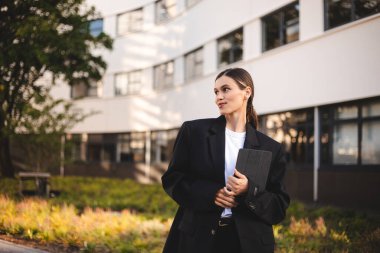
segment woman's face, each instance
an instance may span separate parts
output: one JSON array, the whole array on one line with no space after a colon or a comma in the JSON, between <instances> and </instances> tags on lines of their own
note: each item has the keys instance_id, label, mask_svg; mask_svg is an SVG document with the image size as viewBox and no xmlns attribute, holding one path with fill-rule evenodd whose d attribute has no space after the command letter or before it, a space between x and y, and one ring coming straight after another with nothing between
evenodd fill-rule
<instances>
[{"instance_id":1,"label":"woman's face","mask_svg":"<svg viewBox=\"0 0 380 253\"><path fill-rule=\"evenodd\" d=\"M227 76L222 76L216 80L214 88L215 98L216 105L218 106L219 110L222 115L226 115L234 113L246 109L246 105L250 94L250 89L248 88L241 90L236 82L231 78Z\"/></svg>"}]
</instances>

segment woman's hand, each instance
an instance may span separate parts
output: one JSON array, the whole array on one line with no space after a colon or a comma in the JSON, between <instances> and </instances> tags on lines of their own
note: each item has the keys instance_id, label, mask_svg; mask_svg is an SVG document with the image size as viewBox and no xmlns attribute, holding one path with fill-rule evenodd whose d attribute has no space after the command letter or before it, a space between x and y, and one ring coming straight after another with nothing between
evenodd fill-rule
<instances>
[{"instance_id":1,"label":"woman's hand","mask_svg":"<svg viewBox=\"0 0 380 253\"><path fill-rule=\"evenodd\" d=\"M235 172L233 176L230 176L228 177L226 187L230 190L232 191L235 196L240 195L248 191L248 181L247 177L239 172L235 169Z\"/></svg>"},{"instance_id":2,"label":"woman's hand","mask_svg":"<svg viewBox=\"0 0 380 253\"><path fill-rule=\"evenodd\" d=\"M216 194L214 202L217 205L224 208L230 208L235 207L237 206L237 202L236 204L234 194L232 191L227 190L226 186L225 188L221 188Z\"/></svg>"}]
</instances>

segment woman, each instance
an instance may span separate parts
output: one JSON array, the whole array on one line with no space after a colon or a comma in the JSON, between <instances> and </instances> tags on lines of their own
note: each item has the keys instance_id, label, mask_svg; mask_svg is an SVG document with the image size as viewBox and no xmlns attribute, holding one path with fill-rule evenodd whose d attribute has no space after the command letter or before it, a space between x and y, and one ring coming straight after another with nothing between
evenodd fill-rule
<instances>
[{"instance_id":1,"label":"woman","mask_svg":"<svg viewBox=\"0 0 380 253\"><path fill-rule=\"evenodd\" d=\"M219 109L221 116L215 119L203 119L185 122L181 127L174 145L173 156L167 171L162 178L162 183L166 193L177 202L179 207L164 248L164 253L219 253L228 252L233 253L274 252L274 239L272 225L278 223L284 219L289 202L289 195L284 191L283 181L285 170L285 158L280 144L257 130L258 119L252 104L254 93L253 81L249 73L241 68L224 69L216 78L214 87L215 97L215 102ZM264 150L272 152L272 158L268 177L265 189L261 189L250 179L235 169L237 155L240 148Z\"/></svg>"}]
</instances>

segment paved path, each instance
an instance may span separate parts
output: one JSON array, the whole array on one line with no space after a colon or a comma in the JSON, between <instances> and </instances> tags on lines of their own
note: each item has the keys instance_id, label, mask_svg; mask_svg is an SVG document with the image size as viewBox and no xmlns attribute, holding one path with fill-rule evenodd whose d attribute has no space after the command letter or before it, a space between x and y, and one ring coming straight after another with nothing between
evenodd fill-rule
<instances>
[{"instance_id":1,"label":"paved path","mask_svg":"<svg viewBox=\"0 0 380 253\"><path fill-rule=\"evenodd\" d=\"M9 242L2 240L0 240L0 253L48 253L48 252L36 249L31 248L24 246L19 245Z\"/></svg>"}]
</instances>

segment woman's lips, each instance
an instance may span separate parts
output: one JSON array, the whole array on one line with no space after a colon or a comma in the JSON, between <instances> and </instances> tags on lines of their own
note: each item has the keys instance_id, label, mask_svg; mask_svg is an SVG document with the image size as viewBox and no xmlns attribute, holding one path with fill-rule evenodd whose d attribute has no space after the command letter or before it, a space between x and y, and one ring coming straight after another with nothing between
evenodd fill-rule
<instances>
[{"instance_id":1,"label":"woman's lips","mask_svg":"<svg viewBox=\"0 0 380 253\"><path fill-rule=\"evenodd\" d=\"M228 103L223 102L225 103L218 103L218 107L221 108L223 108L225 104L226 105Z\"/></svg>"}]
</instances>

